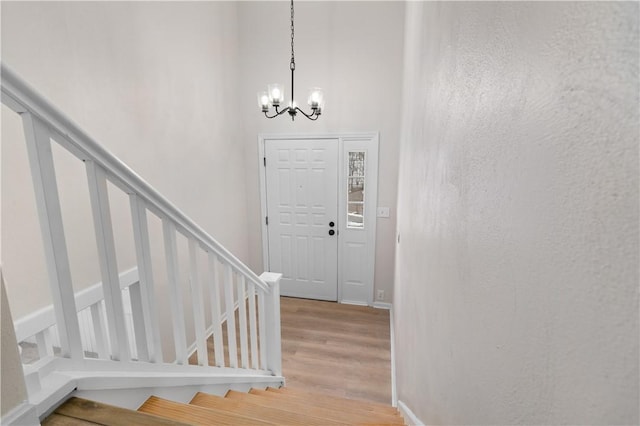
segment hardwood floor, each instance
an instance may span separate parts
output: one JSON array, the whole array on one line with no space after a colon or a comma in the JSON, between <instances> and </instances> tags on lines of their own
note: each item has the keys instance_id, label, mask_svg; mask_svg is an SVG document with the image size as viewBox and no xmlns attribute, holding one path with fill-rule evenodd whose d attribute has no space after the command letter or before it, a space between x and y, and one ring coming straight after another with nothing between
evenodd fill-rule
<instances>
[{"instance_id":1,"label":"hardwood floor","mask_svg":"<svg viewBox=\"0 0 640 426\"><path fill-rule=\"evenodd\" d=\"M312 300L281 297L281 319L283 374L288 388L328 394L337 396L391 404L391 374L389 310ZM223 324L223 336L225 361L228 366L228 351L226 333L226 324ZM208 343L209 359L213 366L213 340L210 336ZM192 365L196 363L196 353L189 360Z\"/></svg>"},{"instance_id":2,"label":"hardwood floor","mask_svg":"<svg viewBox=\"0 0 640 426\"><path fill-rule=\"evenodd\" d=\"M281 301L282 342L283 358L283 373L287 381L287 387L385 403L391 404L391 373L389 311L380 309L327 302L283 297Z\"/></svg>"}]
</instances>

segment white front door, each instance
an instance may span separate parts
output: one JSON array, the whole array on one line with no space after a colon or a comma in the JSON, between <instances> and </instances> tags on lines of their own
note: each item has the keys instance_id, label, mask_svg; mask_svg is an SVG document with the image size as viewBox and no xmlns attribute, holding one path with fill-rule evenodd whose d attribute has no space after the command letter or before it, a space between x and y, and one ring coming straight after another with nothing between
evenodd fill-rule
<instances>
[{"instance_id":1,"label":"white front door","mask_svg":"<svg viewBox=\"0 0 640 426\"><path fill-rule=\"evenodd\" d=\"M268 249L269 270L283 273L281 284L281 295L336 301L338 297L338 235L338 167L339 139L265 139L265 164Z\"/></svg>"}]
</instances>

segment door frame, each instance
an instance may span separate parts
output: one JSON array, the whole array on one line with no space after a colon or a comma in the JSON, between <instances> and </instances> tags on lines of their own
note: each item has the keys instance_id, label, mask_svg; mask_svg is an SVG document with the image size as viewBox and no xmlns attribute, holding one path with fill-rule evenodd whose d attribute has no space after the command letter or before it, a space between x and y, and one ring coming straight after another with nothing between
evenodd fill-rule
<instances>
[{"instance_id":1,"label":"door frame","mask_svg":"<svg viewBox=\"0 0 640 426\"><path fill-rule=\"evenodd\" d=\"M376 238L378 171L379 132L360 132L359 133L311 134L258 134L258 159L260 187L261 221L261 228L263 263L263 270L269 271L269 256L268 227L266 223L267 207L265 144L266 140L285 140L289 139L302 140L333 139L338 141L338 215L336 219L338 232L338 254L337 301L341 303L373 306L374 293ZM354 146L356 151L365 150L367 154L367 166L369 170L366 176L364 222L370 224L361 232L365 233L367 241L364 256L365 279L363 284L353 284L345 281L344 259L347 250L345 237L347 233L345 216L346 209L347 187L345 183L347 170L345 152L350 146ZM347 232L353 232L352 228Z\"/></svg>"}]
</instances>

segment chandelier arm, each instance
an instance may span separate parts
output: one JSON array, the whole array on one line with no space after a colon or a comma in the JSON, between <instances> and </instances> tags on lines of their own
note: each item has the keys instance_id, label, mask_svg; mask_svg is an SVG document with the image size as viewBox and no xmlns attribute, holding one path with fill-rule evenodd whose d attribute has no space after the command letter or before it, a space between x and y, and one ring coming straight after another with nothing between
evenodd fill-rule
<instances>
[{"instance_id":1,"label":"chandelier arm","mask_svg":"<svg viewBox=\"0 0 640 426\"><path fill-rule=\"evenodd\" d=\"M274 118L283 114L284 114L290 110L290 107L287 107L280 111L277 110L277 106L276 108L276 112L274 115L270 116L269 117L268 112L265 111L264 113L267 118Z\"/></svg>"},{"instance_id":2,"label":"chandelier arm","mask_svg":"<svg viewBox=\"0 0 640 426\"><path fill-rule=\"evenodd\" d=\"M317 120L319 117L315 109L311 114L307 114L302 110L298 107L296 107L295 110L299 112L307 118L313 121Z\"/></svg>"}]
</instances>

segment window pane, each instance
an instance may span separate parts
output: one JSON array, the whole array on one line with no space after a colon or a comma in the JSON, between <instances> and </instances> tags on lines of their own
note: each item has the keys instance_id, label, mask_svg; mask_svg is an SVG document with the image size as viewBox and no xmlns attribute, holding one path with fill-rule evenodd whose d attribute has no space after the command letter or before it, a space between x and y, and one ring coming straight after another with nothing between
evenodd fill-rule
<instances>
[{"instance_id":1,"label":"window pane","mask_svg":"<svg viewBox=\"0 0 640 426\"><path fill-rule=\"evenodd\" d=\"M348 203L348 219L347 226L353 228L363 228L364 225L363 220L363 207L364 207L362 203Z\"/></svg>"},{"instance_id":2,"label":"window pane","mask_svg":"<svg viewBox=\"0 0 640 426\"><path fill-rule=\"evenodd\" d=\"M365 176L365 152L349 152L349 176Z\"/></svg>"},{"instance_id":3,"label":"window pane","mask_svg":"<svg viewBox=\"0 0 640 426\"><path fill-rule=\"evenodd\" d=\"M348 202L360 202L364 201L364 178L360 178L349 178L348 181L349 182L348 187Z\"/></svg>"},{"instance_id":4,"label":"window pane","mask_svg":"<svg viewBox=\"0 0 640 426\"><path fill-rule=\"evenodd\" d=\"M364 200L365 178L365 151L354 151L348 153L348 164L347 189L347 227L352 228L364 228Z\"/></svg>"}]
</instances>

